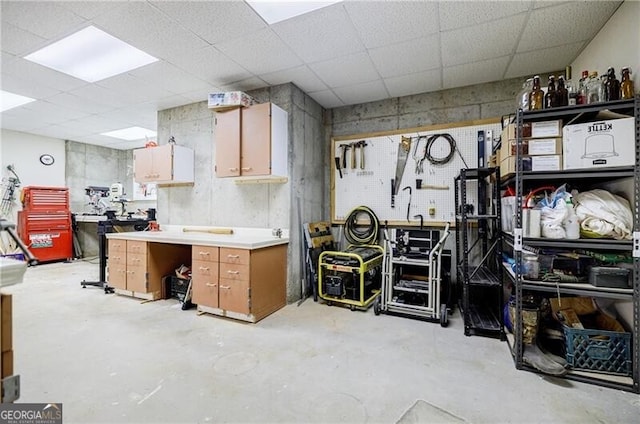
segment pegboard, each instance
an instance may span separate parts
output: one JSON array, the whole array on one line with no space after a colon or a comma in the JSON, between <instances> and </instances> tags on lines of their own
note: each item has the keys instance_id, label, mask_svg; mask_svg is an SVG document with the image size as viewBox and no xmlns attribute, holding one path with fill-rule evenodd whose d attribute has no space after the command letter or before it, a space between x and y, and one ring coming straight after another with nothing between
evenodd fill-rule
<instances>
[{"instance_id":1,"label":"pegboard","mask_svg":"<svg viewBox=\"0 0 640 424\"><path fill-rule=\"evenodd\" d=\"M380 133L372 133L332 138L331 179L331 203L332 223L342 224L354 207L365 205L372 209L382 224L386 221L390 225L420 225L420 218L416 215L422 215L424 224L436 226L455 221L455 178L462 168L478 168L478 131L485 131L485 151L489 151L492 142L499 138L501 130L500 119L490 119ZM411 144L392 209L392 180L395 176L402 137L411 137ZM424 156L425 148L430 137L437 134L450 134L455 142L452 158L445 163L437 163L451 154L451 144L444 136L433 139L428 152L434 162L424 158L421 169L417 166ZM343 145L350 145L346 152L346 167L342 167ZM364 149L358 148L354 150L353 144L364 141ZM477 204L477 198L470 196L468 203ZM417 189L417 179L421 179L422 189ZM361 168L362 151L364 154L364 168ZM477 192L473 187L467 186L470 193ZM488 130L492 133L492 140L486 137ZM340 161L340 171L336 165L336 160Z\"/></svg>"}]
</instances>

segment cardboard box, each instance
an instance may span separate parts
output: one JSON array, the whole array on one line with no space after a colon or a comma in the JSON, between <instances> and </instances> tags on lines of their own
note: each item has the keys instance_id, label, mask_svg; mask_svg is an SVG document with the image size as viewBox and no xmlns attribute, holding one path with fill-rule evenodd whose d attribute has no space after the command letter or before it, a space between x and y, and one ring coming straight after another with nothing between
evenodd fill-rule
<instances>
[{"instance_id":1,"label":"cardboard box","mask_svg":"<svg viewBox=\"0 0 640 424\"><path fill-rule=\"evenodd\" d=\"M527 139L523 139L521 145L522 150L521 154L530 156L543 155L562 155L562 138L549 138L533 139L529 138ZM508 140L502 143L500 152L501 160L503 160L510 156L514 156L516 153L516 140Z\"/></svg>"},{"instance_id":2,"label":"cardboard box","mask_svg":"<svg viewBox=\"0 0 640 424\"><path fill-rule=\"evenodd\" d=\"M557 171L562 170L562 155L543 155L539 156L522 156L523 166L523 171ZM505 179L514 175L516 171L516 156L510 156L500 162L500 171L501 179Z\"/></svg>"},{"instance_id":3,"label":"cardboard box","mask_svg":"<svg viewBox=\"0 0 640 424\"><path fill-rule=\"evenodd\" d=\"M635 122L633 117L592 122L565 126L563 130L563 169L601 168L610 167L633 166L635 162Z\"/></svg>"},{"instance_id":4,"label":"cardboard box","mask_svg":"<svg viewBox=\"0 0 640 424\"><path fill-rule=\"evenodd\" d=\"M255 100L250 96L243 92L237 91L233 91L229 92L224 92L210 93L208 97L208 108L218 111L223 111L241 107L247 107L255 104Z\"/></svg>"},{"instance_id":5,"label":"cardboard box","mask_svg":"<svg viewBox=\"0 0 640 424\"><path fill-rule=\"evenodd\" d=\"M554 120L552 121L544 121L523 123L522 132L522 138L553 138L562 137L562 120ZM508 125L504 128L501 136L501 140L516 140L516 124L513 123Z\"/></svg>"},{"instance_id":6,"label":"cardboard box","mask_svg":"<svg viewBox=\"0 0 640 424\"><path fill-rule=\"evenodd\" d=\"M1 342L0 340L1 352L4 352L12 350L12 294L2 294L0 297L0 319L1 323L0 334Z\"/></svg>"}]
</instances>

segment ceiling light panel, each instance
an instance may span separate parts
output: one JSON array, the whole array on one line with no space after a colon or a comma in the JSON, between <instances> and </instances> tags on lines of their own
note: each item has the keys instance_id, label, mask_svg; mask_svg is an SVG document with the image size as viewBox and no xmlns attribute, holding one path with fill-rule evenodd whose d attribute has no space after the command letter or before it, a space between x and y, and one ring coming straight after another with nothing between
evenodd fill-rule
<instances>
[{"instance_id":1,"label":"ceiling light panel","mask_svg":"<svg viewBox=\"0 0 640 424\"><path fill-rule=\"evenodd\" d=\"M93 26L90 26L25 57L25 59L70 75L88 82L96 82L157 61L158 59L108 34Z\"/></svg>"},{"instance_id":2,"label":"ceiling light panel","mask_svg":"<svg viewBox=\"0 0 640 424\"><path fill-rule=\"evenodd\" d=\"M305 14L341 1L342 0L332 1L263 1L258 0L256 1L246 1L269 25L288 19Z\"/></svg>"},{"instance_id":3,"label":"ceiling light panel","mask_svg":"<svg viewBox=\"0 0 640 424\"><path fill-rule=\"evenodd\" d=\"M15 108L31 102L35 101L35 99L20 95L0 90L0 112Z\"/></svg>"},{"instance_id":4,"label":"ceiling light panel","mask_svg":"<svg viewBox=\"0 0 640 424\"><path fill-rule=\"evenodd\" d=\"M147 138L156 136L156 132L152 130L147 129L140 127L132 127L118 130L104 133L100 134L103 135L129 141L137 140L141 140Z\"/></svg>"}]
</instances>

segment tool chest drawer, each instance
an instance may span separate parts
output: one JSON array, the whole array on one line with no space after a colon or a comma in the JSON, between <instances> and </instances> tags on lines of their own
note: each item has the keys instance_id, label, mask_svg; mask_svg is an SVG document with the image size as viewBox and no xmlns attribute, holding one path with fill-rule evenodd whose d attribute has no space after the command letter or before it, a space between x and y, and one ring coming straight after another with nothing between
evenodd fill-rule
<instances>
[{"instance_id":1,"label":"tool chest drawer","mask_svg":"<svg viewBox=\"0 0 640 424\"><path fill-rule=\"evenodd\" d=\"M192 261L194 262L199 261L218 262L219 258L219 247L204 246L200 246L194 245L192 248Z\"/></svg>"},{"instance_id":2,"label":"tool chest drawer","mask_svg":"<svg viewBox=\"0 0 640 424\"><path fill-rule=\"evenodd\" d=\"M126 262L127 266L144 267L147 265L147 257L146 252L144 253L133 253L129 252L126 256Z\"/></svg>"},{"instance_id":3,"label":"tool chest drawer","mask_svg":"<svg viewBox=\"0 0 640 424\"><path fill-rule=\"evenodd\" d=\"M128 243L124 240L109 240L108 245L108 249L110 253L111 254L117 252L126 253L127 249L126 248L126 243Z\"/></svg>"},{"instance_id":4,"label":"tool chest drawer","mask_svg":"<svg viewBox=\"0 0 640 424\"><path fill-rule=\"evenodd\" d=\"M250 281L250 269L248 265L230 264L220 262L220 278L238 281Z\"/></svg>"},{"instance_id":5,"label":"tool chest drawer","mask_svg":"<svg viewBox=\"0 0 640 424\"><path fill-rule=\"evenodd\" d=\"M235 264L250 265L250 251L244 249L224 248L220 248L220 262L223 263Z\"/></svg>"}]
</instances>

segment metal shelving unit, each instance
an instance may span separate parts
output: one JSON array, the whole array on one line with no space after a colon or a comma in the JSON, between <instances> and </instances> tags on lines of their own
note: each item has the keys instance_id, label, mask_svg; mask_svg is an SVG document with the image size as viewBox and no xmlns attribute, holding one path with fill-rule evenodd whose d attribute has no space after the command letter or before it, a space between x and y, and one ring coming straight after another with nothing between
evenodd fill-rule
<instances>
[{"instance_id":1,"label":"metal shelving unit","mask_svg":"<svg viewBox=\"0 0 640 424\"><path fill-rule=\"evenodd\" d=\"M534 111L526 111L518 110L516 114L517 136L516 176L503 182L503 186L515 184L516 202L515 225L513 234L504 234L505 243L512 246L516 263L515 272L505 265L506 275L513 280L516 309L514 326L522 329L523 292L547 292L555 295L566 294L611 299L629 300L633 302L633 319L631 333L631 357L632 367L631 376L626 376L573 369L566 374L566 378L611 388L640 393L640 351L638 344L640 329L640 131L640 96L636 96L635 99ZM627 178L633 178L633 197L631 204L634 217L633 230L633 241L596 239L562 240L523 237L522 222L522 207L524 190L549 180L567 182L578 187L591 188L603 183ZM581 117L594 120L598 111L607 110L635 116L635 164L629 167L539 172L523 172L521 158L519 154L522 143L522 123L554 119L562 119L566 122ZM547 283L539 281L530 281L523 278L522 272L523 246L535 247L580 249L596 251L629 252L633 257L633 286L629 289L620 289L596 287L589 284L569 283ZM536 372L540 372L524 362L522 331L515 331L515 336L509 335L508 340L513 355L516 368Z\"/></svg>"},{"instance_id":2,"label":"metal shelving unit","mask_svg":"<svg viewBox=\"0 0 640 424\"><path fill-rule=\"evenodd\" d=\"M462 286L461 309L464 321L465 335L481 335L498 337L504 340L505 336L502 312L503 299L501 258L502 254L499 190L500 173L498 167L489 168L461 169L459 175L455 178L457 273L457 280ZM478 205L467 205L469 190L477 190Z\"/></svg>"}]
</instances>

